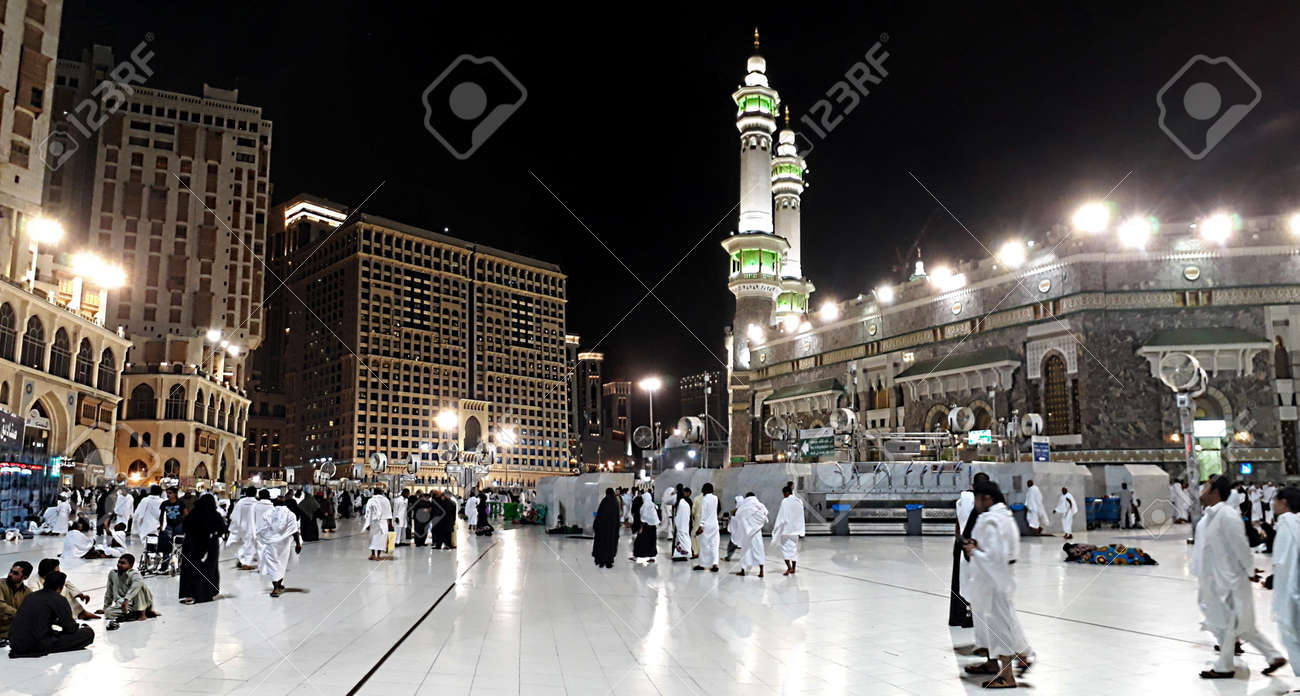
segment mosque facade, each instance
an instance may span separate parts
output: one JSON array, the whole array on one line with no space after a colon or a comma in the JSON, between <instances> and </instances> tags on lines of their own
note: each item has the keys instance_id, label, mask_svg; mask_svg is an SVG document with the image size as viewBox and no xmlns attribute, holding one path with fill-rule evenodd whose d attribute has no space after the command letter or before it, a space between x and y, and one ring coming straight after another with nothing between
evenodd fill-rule
<instances>
[{"instance_id":1,"label":"mosque facade","mask_svg":"<svg viewBox=\"0 0 1300 696\"><path fill-rule=\"evenodd\" d=\"M982 258L951 266L927 266L919 258L910 280L849 298L825 299L813 310L815 285L802 274L801 242L817 243L816 229L805 237L799 224L808 165L788 124L777 132L782 106L756 41L742 84L733 95L740 142L740 198L738 228L721 243L729 259L728 285L737 302L727 335L731 465L781 458L763 428L775 416L795 430L830 426L839 409L851 409L861 432L929 432L946 427L950 410L966 407L975 415L974 429L1001 435L1012 416L1040 414L1053 459L1084 464L1157 464L1176 476L1183 472L1187 447L1173 391L1159 378L1160 360L1173 353L1191 353L1206 372L1208 384L1194 400L1192 442L1203 472L1218 470L1259 480L1298 474L1294 382L1300 343L1300 215L1285 210L1254 216L1221 209L1183 220L1163 221L1104 202L1085 204L1071 221L1022 239L1006 240Z\"/></svg>"}]
</instances>

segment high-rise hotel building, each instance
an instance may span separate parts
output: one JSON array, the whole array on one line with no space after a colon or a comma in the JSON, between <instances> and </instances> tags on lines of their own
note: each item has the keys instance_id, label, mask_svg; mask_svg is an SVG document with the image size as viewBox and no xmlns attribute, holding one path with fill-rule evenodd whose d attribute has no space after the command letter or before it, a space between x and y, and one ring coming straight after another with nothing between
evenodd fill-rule
<instances>
[{"instance_id":1,"label":"high-rise hotel building","mask_svg":"<svg viewBox=\"0 0 1300 696\"><path fill-rule=\"evenodd\" d=\"M271 124L257 107L239 103L238 92L205 86L198 96L133 85L120 105L88 139L75 124L55 121L62 152L71 152L67 162L49 173L46 196L68 221L69 234L124 268L130 282L109 296L106 309L108 323L122 327L132 345L122 377L123 404L117 430L117 455L134 481L173 476L186 484L239 481L249 403L245 390L247 353L262 343L264 321L258 306L263 295L263 261L270 182ZM135 59L124 55L117 61L110 50L96 46L79 61L60 60L57 67L56 106L65 122L115 64Z\"/></svg>"},{"instance_id":2,"label":"high-rise hotel building","mask_svg":"<svg viewBox=\"0 0 1300 696\"><path fill-rule=\"evenodd\" d=\"M276 281L268 287L269 318L268 332L281 340L281 352L256 355L256 372L268 361L282 360L287 418L280 442L295 442L297 452L281 451L281 459L300 481L323 463L334 463L340 476L350 476L354 465L363 469L371 454L381 453L403 468L413 455L421 461L421 478L438 479L444 472L437 456L453 443L468 451L508 427L517 435L516 445L498 444L498 458L487 477L490 484L529 483L542 476L568 472L568 396L565 381L565 333L566 276L554 265L377 216L351 213L347 206L302 194L277 206L271 213L270 245L271 267L286 269L287 288L275 293ZM441 432L435 420L443 410L457 413L456 428Z\"/></svg>"}]
</instances>

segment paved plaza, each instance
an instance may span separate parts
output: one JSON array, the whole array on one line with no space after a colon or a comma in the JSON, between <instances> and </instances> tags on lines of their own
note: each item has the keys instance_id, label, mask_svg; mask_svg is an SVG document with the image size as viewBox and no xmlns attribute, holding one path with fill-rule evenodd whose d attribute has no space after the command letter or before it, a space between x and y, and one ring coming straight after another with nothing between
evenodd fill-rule
<instances>
[{"instance_id":1,"label":"paved plaza","mask_svg":"<svg viewBox=\"0 0 1300 696\"><path fill-rule=\"evenodd\" d=\"M549 536L536 527L502 530L492 537L462 537L456 552L402 547L393 561L369 562L357 521L342 521L336 538L307 545L285 584L301 590L273 600L262 577L233 570L233 553L222 563L222 599L207 605L181 606L173 577L149 578L163 617L105 632L100 621L90 650L0 663L0 691L6 694L343 694L351 692L406 696L412 694L699 694L835 693L944 695L982 692L978 682L958 676L971 633L946 627L951 541L936 537L806 538L797 576L783 578L769 547L770 573L765 579L694 571L663 556L651 566L627 562L628 536L612 571L593 566L589 540ZM1141 545L1161 563L1153 567L1096 567L1062 563L1059 538L1025 539L1017 568L1019 612L1039 661L1021 680L1031 694L1258 694L1282 692L1297 681L1286 668L1273 678L1259 676L1263 658L1248 651L1237 679L1207 683L1195 677L1212 656L1212 640L1200 630L1184 527L1160 538L1120 531L1080 534L1079 541ZM109 561L65 562L71 579L100 603ZM60 540L48 538L0 547L4 563L58 553ZM1266 590L1256 590L1258 623L1275 639ZM1260 555L1257 566L1268 570L1270 557Z\"/></svg>"}]
</instances>

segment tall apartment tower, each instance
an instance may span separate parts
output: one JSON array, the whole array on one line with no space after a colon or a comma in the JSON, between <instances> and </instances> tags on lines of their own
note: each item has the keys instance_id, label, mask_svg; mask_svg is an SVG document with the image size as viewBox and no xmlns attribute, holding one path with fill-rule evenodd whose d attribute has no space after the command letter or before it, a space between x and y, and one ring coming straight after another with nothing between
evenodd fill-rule
<instances>
[{"instance_id":1,"label":"tall apartment tower","mask_svg":"<svg viewBox=\"0 0 1300 696\"><path fill-rule=\"evenodd\" d=\"M46 169L43 150L50 131L52 114L57 113L51 100L55 76L52 65L56 61L63 0L10 0L0 3L0 159L0 276L15 280L26 277L33 264L33 249L26 224L42 215L43 185Z\"/></svg>"},{"instance_id":2,"label":"tall apartment tower","mask_svg":"<svg viewBox=\"0 0 1300 696\"><path fill-rule=\"evenodd\" d=\"M416 485L444 485L439 455L453 443L466 450L510 427L518 443L498 449L500 456L487 477L489 483L530 485L540 476L568 473L570 419L565 374L565 275L554 265L377 216L352 213L347 206L302 193L276 206L271 215L270 243L271 269L285 268L286 288L268 297L268 347L277 338L278 351L255 354L255 373L272 375L270 363L282 363L286 417L279 458L298 480L308 480L319 465L332 462L340 476L350 476L354 466L363 470L371 454L381 453L391 461L408 461L413 454L423 464ZM443 410L457 413L456 427L443 432L435 421Z\"/></svg>"},{"instance_id":3,"label":"tall apartment tower","mask_svg":"<svg viewBox=\"0 0 1300 696\"><path fill-rule=\"evenodd\" d=\"M630 421L630 406L632 391L632 382L625 380L614 380L603 384L603 404L605 428L611 431L613 439L628 440Z\"/></svg>"},{"instance_id":4,"label":"tall apartment tower","mask_svg":"<svg viewBox=\"0 0 1300 696\"><path fill-rule=\"evenodd\" d=\"M579 429L579 438L600 438L603 434L604 420L602 402L603 352L583 352L579 354L577 364L578 408L580 416Z\"/></svg>"},{"instance_id":5,"label":"tall apartment tower","mask_svg":"<svg viewBox=\"0 0 1300 696\"><path fill-rule=\"evenodd\" d=\"M174 477L185 483L240 481L248 407L245 367L248 353L262 343L264 318L258 309L262 298L272 125L258 107L239 103L238 91L218 89L205 84L199 96L135 86L123 92L126 100L88 137L74 122L75 109L62 113L56 128L67 160L47 177L47 193L75 227L68 232L126 270L127 286L108 296L106 321L120 327L132 343L121 385L126 402L119 417L118 454L148 478ZM99 45L84 54L84 61L59 61L57 102L74 106L90 96L115 56Z\"/></svg>"}]
</instances>

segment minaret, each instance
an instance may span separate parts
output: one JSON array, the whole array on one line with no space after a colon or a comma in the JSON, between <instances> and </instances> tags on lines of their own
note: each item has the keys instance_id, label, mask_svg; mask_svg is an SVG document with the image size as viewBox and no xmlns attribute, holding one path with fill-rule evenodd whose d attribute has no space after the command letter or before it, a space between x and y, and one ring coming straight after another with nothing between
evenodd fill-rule
<instances>
[{"instance_id":1,"label":"minaret","mask_svg":"<svg viewBox=\"0 0 1300 696\"><path fill-rule=\"evenodd\" d=\"M730 447L732 456L750 460L755 416L749 384L751 357L755 348L771 338L776 297L782 291L781 270L789 245L786 239L773 233L772 204L772 135L775 130L780 97L768 84L765 59L759 54L758 32L754 31L754 54L748 60L744 83L731 95L736 106L736 123L740 136L740 196L738 230L721 243L730 258L729 288L736 297L736 309L728 342L729 362L728 386L731 399Z\"/></svg>"},{"instance_id":2,"label":"minaret","mask_svg":"<svg viewBox=\"0 0 1300 696\"><path fill-rule=\"evenodd\" d=\"M807 171L806 161L797 153L794 131L789 128L789 110L787 105L784 115L785 127L779 132L776 153L771 165L771 179L775 210L774 214L775 234L787 240L789 248L781 267L782 289L776 300L775 314L777 320L788 333L797 330L808 312L809 298L814 289L813 284L803 277L801 265L801 197L805 187L804 175Z\"/></svg>"}]
</instances>

